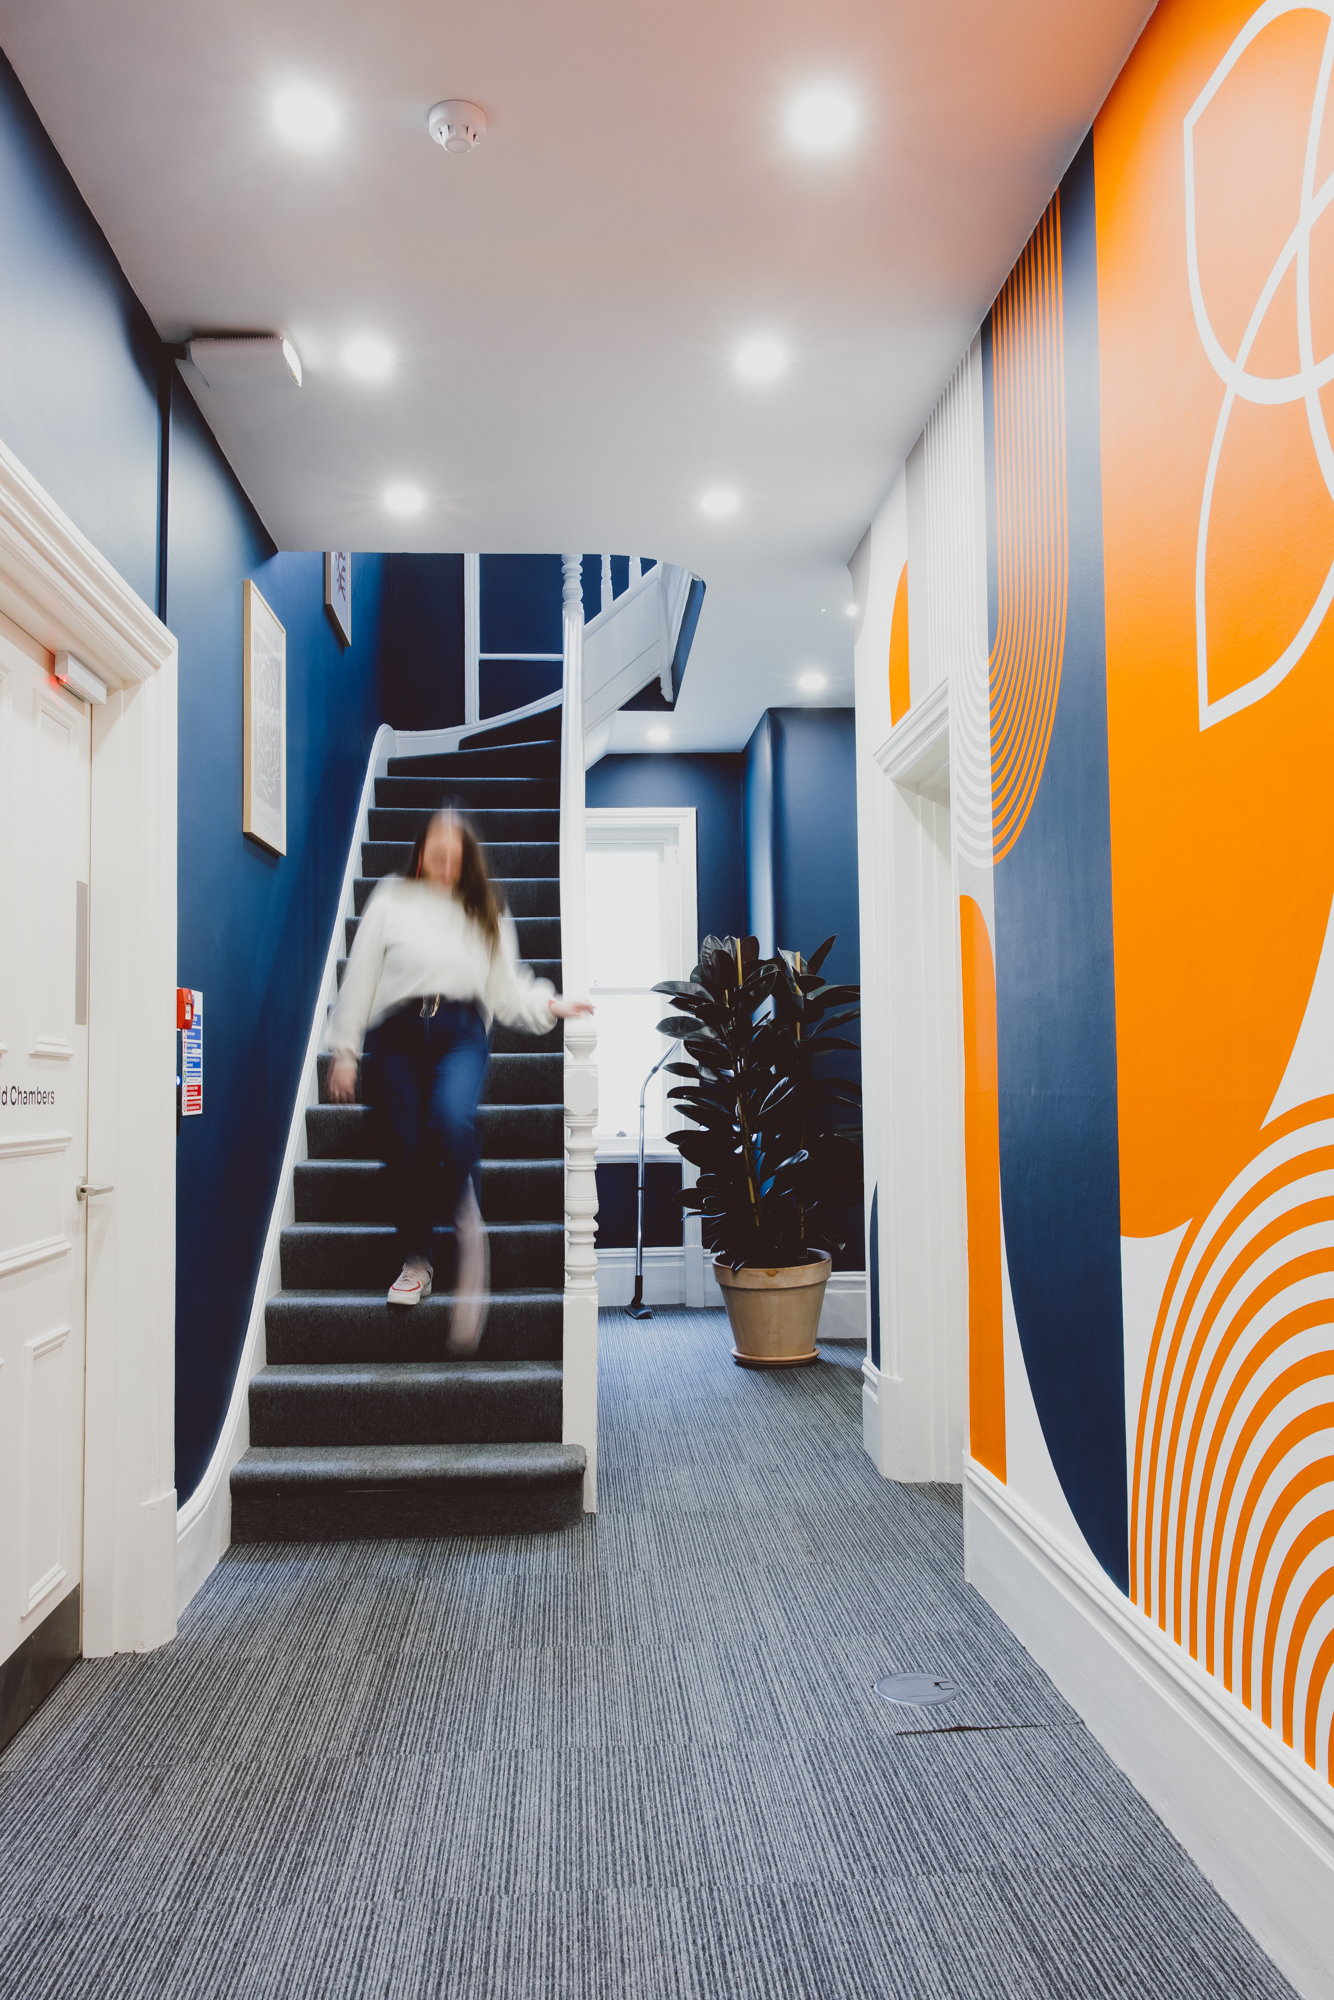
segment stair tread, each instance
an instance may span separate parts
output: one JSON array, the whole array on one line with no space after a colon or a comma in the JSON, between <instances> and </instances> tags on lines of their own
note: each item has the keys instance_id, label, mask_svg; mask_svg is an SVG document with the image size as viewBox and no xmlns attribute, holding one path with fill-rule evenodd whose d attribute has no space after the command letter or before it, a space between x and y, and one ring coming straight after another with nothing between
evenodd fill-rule
<instances>
[{"instance_id":1,"label":"stair tread","mask_svg":"<svg viewBox=\"0 0 1334 2000\"><path fill-rule=\"evenodd\" d=\"M266 1380L284 1386L342 1386L373 1389L382 1385L397 1388L409 1383L467 1385L531 1381L545 1382L562 1377L562 1366L557 1360L515 1359L486 1360L474 1357L465 1359L402 1361L269 1363L252 1378L251 1387Z\"/></svg>"},{"instance_id":2,"label":"stair tread","mask_svg":"<svg viewBox=\"0 0 1334 2000\"><path fill-rule=\"evenodd\" d=\"M553 1441L507 1443L462 1443L423 1445L310 1445L251 1446L234 1467L230 1478L235 1488L280 1482L356 1486L434 1483L501 1478L518 1481L582 1476L587 1462L584 1447Z\"/></svg>"}]
</instances>

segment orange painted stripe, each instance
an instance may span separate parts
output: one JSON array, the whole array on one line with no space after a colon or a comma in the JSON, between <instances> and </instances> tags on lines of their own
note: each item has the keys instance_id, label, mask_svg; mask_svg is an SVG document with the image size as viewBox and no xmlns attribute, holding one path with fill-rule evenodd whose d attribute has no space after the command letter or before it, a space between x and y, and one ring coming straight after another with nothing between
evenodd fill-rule
<instances>
[{"instance_id":1,"label":"orange painted stripe","mask_svg":"<svg viewBox=\"0 0 1334 2000\"><path fill-rule=\"evenodd\" d=\"M1330 1631L1322 1643L1313 1662L1307 1690L1304 1754L1307 1765L1318 1770L1315 1734L1318 1723L1319 1708L1326 1681L1334 1664L1334 1631ZM1330 1737L1326 1748L1325 1775L1334 1782L1334 1720L1332 1720Z\"/></svg>"},{"instance_id":2,"label":"orange painted stripe","mask_svg":"<svg viewBox=\"0 0 1334 2000\"><path fill-rule=\"evenodd\" d=\"M1265 1278L1245 1300L1223 1332L1201 1388L1178 1479L1175 1475L1177 1447L1200 1361L1215 1324L1244 1275L1274 1246L1323 1221L1334 1221L1333 1197L1284 1212L1255 1234L1213 1284L1211 1301L1201 1317L1179 1378L1163 1475L1163 1493L1189 1495L1196 1453L1209 1408L1211 1392L1234 1349L1256 1316L1285 1290L1307 1278L1334 1272L1334 1248L1323 1248L1293 1258ZM1182 1596L1186 1510L1184 1504L1177 1509L1177 1534L1172 1585L1175 1638L1181 1640Z\"/></svg>"},{"instance_id":3,"label":"orange painted stripe","mask_svg":"<svg viewBox=\"0 0 1334 2000\"><path fill-rule=\"evenodd\" d=\"M1163 1398L1170 1391L1171 1359L1163 1369L1161 1389L1155 1393L1158 1357L1171 1320L1172 1304L1180 1277L1195 1248L1207 1220L1207 1214L1190 1223L1180 1243L1163 1292L1149 1349L1136 1429L1130 1529L1130 1568L1131 1598L1152 1617L1152 1552L1155 1484L1153 1470L1162 1417ZM1334 1116L1334 1096L1327 1096L1301 1105L1270 1123L1262 1134L1266 1147L1302 1129ZM1139 1526L1142 1512L1146 1525L1142 1551ZM1145 1461L1146 1438L1150 1448L1149 1466ZM1149 1433L1151 1415L1154 1421L1151 1439Z\"/></svg>"},{"instance_id":4,"label":"orange painted stripe","mask_svg":"<svg viewBox=\"0 0 1334 2000\"><path fill-rule=\"evenodd\" d=\"M1003 291L993 315L993 402L996 454L996 503L999 606L991 666L993 853L997 861L1011 850L1026 821L1045 761L1059 689L1068 602L1068 522L1064 414L1062 246L1058 195L1050 204Z\"/></svg>"},{"instance_id":5,"label":"orange painted stripe","mask_svg":"<svg viewBox=\"0 0 1334 2000\"><path fill-rule=\"evenodd\" d=\"M1263 1666L1262 1717L1266 1724L1271 1724L1271 1679L1278 1623L1296 1571L1309 1555L1326 1543L1334 1544L1334 1511L1313 1519L1295 1540L1281 1568L1274 1594L1267 1626ZM1334 1597L1334 1564L1329 1565L1310 1585L1297 1611L1287 1643L1282 1692L1282 1732L1284 1741L1293 1748L1296 1676L1305 1639L1316 1614ZM1314 1731L1308 1727L1308 1741L1312 1750L1306 1761L1314 1763Z\"/></svg>"},{"instance_id":6,"label":"orange painted stripe","mask_svg":"<svg viewBox=\"0 0 1334 2000\"><path fill-rule=\"evenodd\" d=\"M1254 1632L1265 1568L1276 1539L1297 1505L1324 1484L1334 1485L1334 1458L1324 1458L1305 1465L1281 1490L1267 1516L1252 1559L1249 1585L1244 1609L1242 1651L1244 1673L1253 1653ZM1234 1547L1244 1542L1266 1481L1289 1454L1311 1436L1334 1427L1334 1404L1325 1404L1304 1413L1285 1428L1265 1454L1248 1489L1234 1537ZM1224 1617L1231 1618L1234 1599L1230 1594Z\"/></svg>"},{"instance_id":7,"label":"orange painted stripe","mask_svg":"<svg viewBox=\"0 0 1334 2000\"><path fill-rule=\"evenodd\" d=\"M908 573L906 562L899 578L893 607L888 662L888 672L891 724L896 724L909 710L911 698L909 647Z\"/></svg>"},{"instance_id":8,"label":"orange painted stripe","mask_svg":"<svg viewBox=\"0 0 1334 2000\"><path fill-rule=\"evenodd\" d=\"M1006 1477L1006 1441L1002 1303L996 997L993 959L985 921L978 903L968 895L960 897L961 968L964 1036L964 1100L968 1294L970 1452L1003 1482Z\"/></svg>"},{"instance_id":9,"label":"orange painted stripe","mask_svg":"<svg viewBox=\"0 0 1334 2000\"><path fill-rule=\"evenodd\" d=\"M1283 1163L1255 1183L1236 1203L1216 1228L1200 1260L1178 1312L1163 1372L1165 1389L1172 1383L1177 1355L1198 1294L1212 1272L1215 1256L1242 1220L1272 1194L1313 1172L1334 1168L1334 1147L1317 1149ZM1166 1631L1167 1596L1166 1588L1169 1512L1167 1485L1163 1483L1164 1500L1160 1510L1156 1510L1159 1526L1158 1573L1160 1581L1157 1623ZM1148 1501L1151 1510L1158 1490L1158 1463L1168 1406L1160 1399L1157 1407L1148 1470Z\"/></svg>"}]
</instances>

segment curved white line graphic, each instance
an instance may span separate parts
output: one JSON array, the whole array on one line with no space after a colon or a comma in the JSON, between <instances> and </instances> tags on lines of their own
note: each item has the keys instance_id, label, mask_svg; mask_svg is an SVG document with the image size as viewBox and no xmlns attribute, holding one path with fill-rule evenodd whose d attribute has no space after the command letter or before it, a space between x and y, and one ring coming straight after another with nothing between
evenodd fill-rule
<instances>
[{"instance_id":1,"label":"curved white line graphic","mask_svg":"<svg viewBox=\"0 0 1334 2000\"><path fill-rule=\"evenodd\" d=\"M1313 228L1334 197L1334 174L1316 191L1314 178L1334 58L1334 0L1267 0L1242 29L1184 120L1187 265L1193 312L1201 343L1225 388L1203 489L1198 530L1195 581L1199 710L1201 730L1261 700L1286 677L1308 648L1334 600L1334 562L1304 622L1283 653L1263 672L1212 703L1209 698L1205 581L1209 526L1215 482L1228 422L1237 399L1259 405L1304 404L1312 441L1327 490L1334 501L1334 450L1319 399L1320 389L1334 380L1334 353L1317 364L1313 352L1310 291L1310 239ZM1291 12L1320 13L1330 20L1308 127L1299 216L1262 289L1235 357L1228 356L1211 323L1203 295L1197 255L1194 128L1245 50L1277 19ZM1245 364L1279 286L1295 259L1300 373L1282 377L1252 375Z\"/></svg>"}]
</instances>

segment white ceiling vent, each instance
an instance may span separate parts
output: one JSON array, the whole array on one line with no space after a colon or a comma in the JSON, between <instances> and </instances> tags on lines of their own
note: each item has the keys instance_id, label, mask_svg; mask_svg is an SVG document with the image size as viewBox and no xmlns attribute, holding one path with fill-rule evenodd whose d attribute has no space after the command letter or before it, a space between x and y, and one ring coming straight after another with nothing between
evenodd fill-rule
<instances>
[{"instance_id":1,"label":"white ceiling vent","mask_svg":"<svg viewBox=\"0 0 1334 2000\"><path fill-rule=\"evenodd\" d=\"M200 336L187 343L187 358L211 389L249 388L291 382L300 388L302 381L302 368L299 356L291 342L280 335L242 335L238 336Z\"/></svg>"},{"instance_id":2,"label":"white ceiling vent","mask_svg":"<svg viewBox=\"0 0 1334 2000\"><path fill-rule=\"evenodd\" d=\"M485 136L487 128L486 113L476 104L466 100L444 100L433 106L428 114L428 127L431 137L449 153L467 153L479 144Z\"/></svg>"}]
</instances>

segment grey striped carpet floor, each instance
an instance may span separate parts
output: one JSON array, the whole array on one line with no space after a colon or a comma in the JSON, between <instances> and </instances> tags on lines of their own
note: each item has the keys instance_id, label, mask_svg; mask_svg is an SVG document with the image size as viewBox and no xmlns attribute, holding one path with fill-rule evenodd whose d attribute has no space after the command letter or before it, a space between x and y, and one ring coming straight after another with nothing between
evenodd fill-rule
<instances>
[{"instance_id":1,"label":"grey striped carpet floor","mask_svg":"<svg viewBox=\"0 0 1334 2000\"><path fill-rule=\"evenodd\" d=\"M735 1370L720 1315L662 1311L642 1326L609 1312L602 1319L602 1513L576 1530L546 1539L236 1548L184 1616L176 1643L148 1657L81 1663L0 1760L0 1991L26 2000L230 2000L453 1999L462 2000L832 2000L1051 2000L1052 1995L1236 2000L1291 1991L1027 1656L964 1582L957 1488L898 1488L880 1480L861 1450L859 1354L831 1348L822 1367L766 1376ZM877 1675L898 1668L941 1668L965 1683L965 1699L936 1715L890 1710L871 1693Z\"/></svg>"}]
</instances>

